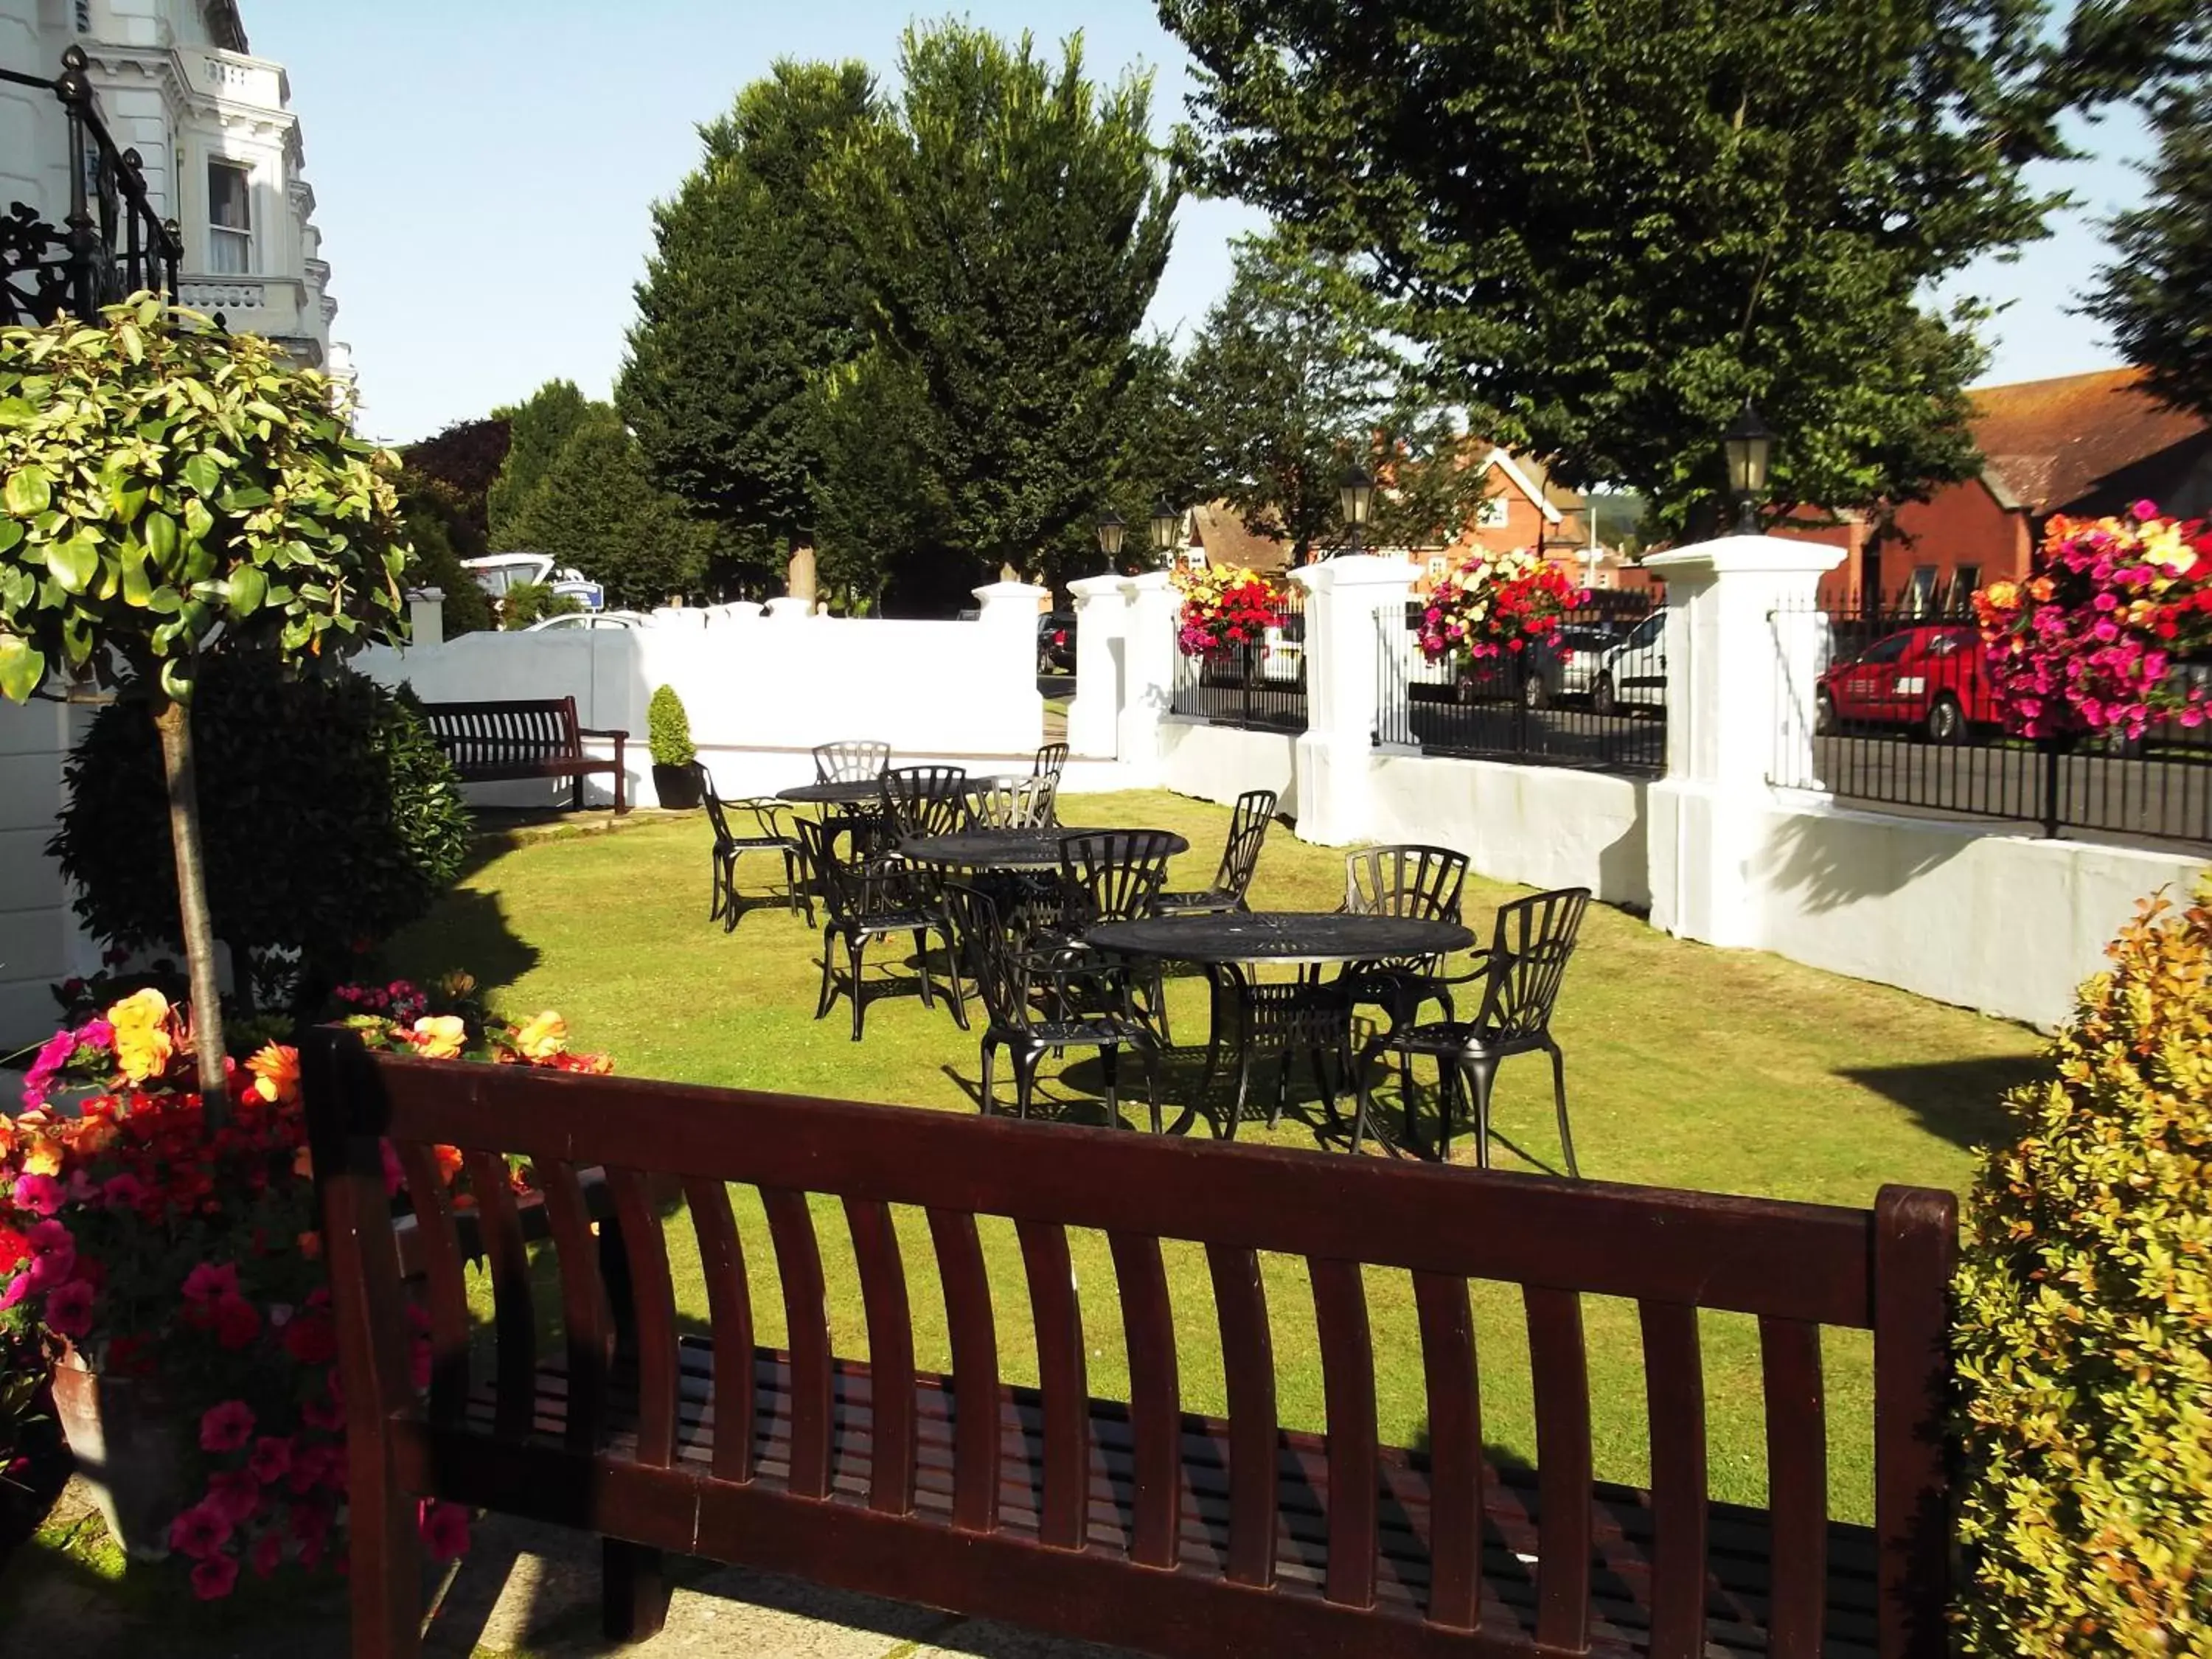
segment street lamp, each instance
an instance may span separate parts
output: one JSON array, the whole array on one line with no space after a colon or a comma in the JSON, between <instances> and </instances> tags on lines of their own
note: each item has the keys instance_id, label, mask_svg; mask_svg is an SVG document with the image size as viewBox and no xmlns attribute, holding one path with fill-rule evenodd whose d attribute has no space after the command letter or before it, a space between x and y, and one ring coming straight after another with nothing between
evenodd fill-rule
<instances>
[{"instance_id":1,"label":"street lamp","mask_svg":"<svg viewBox=\"0 0 2212 1659\"><path fill-rule=\"evenodd\" d=\"M1765 424L1747 397L1735 421L1722 437L1729 489L1739 506L1735 532L1739 534L1759 533L1758 502L1766 491L1770 460L1776 440L1775 435Z\"/></svg>"},{"instance_id":2,"label":"street lamp","mask_svg":"<svg viewBox=\"0 0 2212 1659\"><path fill-rule=\"evenodd\" d=\"M1362 531L1368 520L1373 490L1373 480L1364 471L1355 465L1344 477L1340 484L1340 505L1343 517L1349 529L1348 551L1356 553L1359 550Z\"/></svg>"},{"instance_id":3,"label":"street lamp","mask_svg":"<svg viewBox=\"0 0 2212 1659\"><path fill-rule=\"evenodd\" d=\"M1182 532L1182 516L1162 497L1157 498L1151 514L1151 532L1154 550L1164 557L1174 550Z\"/></svg>"},{"instance_id":4,"label":"street lamp","mask_svg":"<svg viewBox=\"0 0 2212 1659\"><path fill-rule=\"evenodd\" d=\"M1123 520L1109 510L1097 520L1096 528L1098 545L1109 574L1119 568L1119 560L1123 546L1125 526Z\"/></svg>"}]
</instances>

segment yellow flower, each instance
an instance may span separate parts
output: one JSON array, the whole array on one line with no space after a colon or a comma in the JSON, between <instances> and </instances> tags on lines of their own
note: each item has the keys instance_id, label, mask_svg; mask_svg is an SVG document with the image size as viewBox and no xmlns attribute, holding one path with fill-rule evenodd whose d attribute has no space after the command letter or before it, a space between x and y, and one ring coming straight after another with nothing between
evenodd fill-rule
<instances>
[{"instance_id":1,"label":"yellow flower","mask_svg":"<svg viewBox=\"0 0 2212 1659\"><path fill-rule=\"evenodd\" d=\"M460 1056L465 1042L465 1027L463 1019L454 1016L426 1016L415 1022L410 1040L422 1057L432 1059L453 1059Z\"/></svg>"},{"instance_id":2,"label":"yellow flower","mask_svg":"<svg viewBox=\"0 0 2212 1659\"><path fill-rule=\"evenodd\" d=\"M1991 584L1984 592L1988 605L1996 610L2009 610L2014 608L2019 603L2019 589L2016 584L2008 581L1998 581Z\"/></svg>"},{"instance_id":3,"label":"yellow flower","mask_svg":"<svg viewBox=\"0 0 2212 1659\"><path fill-rule=\"evenodd\" d=\"M2175 572L2186 571L2194 562L2196 556L2193 548L2181 538L2179 522L2165 519L2143 526L2138 531L2141 554L2144 562Z\"/></svg>"},{"instance_id":4,"label":"yellow flower","mask_svg":"<svg viewBox=\"0 0 2212 1659\"><path fill-rule=\"evenodd\" d=\"M247 1070L254 1075L252 1091L266 1102L289 1101L297 1095L301 1067L296 1049L270 1042L246 1061Z\"/></svg>"},{"instance_id":5,"label":"yellow flower","mask_svg":"<svg viewBox=\"0 0 2212 1659\"><path fill-rule=\"evenodd\" d=\"M23 1173L58 1176L63 1170L63 1150L59 1144L50 1139L40 1137L31 1141L21 1161L21 1169Z\"/></svg>"},{"instance_id":6,"label":"yellow flower","mask_svg":"<svg viewBox=\"0 0 2212 1659\"><path fill-rule=\"evenodd\" d=\"M547 1009L516 1030L514 1040L517 1050L526 1058L536 1061L565 1051L568 1036L565 1022L557 1012Z\"/></svg>"},{"instance_id":7,"label":"yellow flower","mask_svg":"<svg viewBox=\"0 0 2212 1659\"><path fill-rule=\"evenodd\" d=\"M114 1030L114 1046L118 1066L125 1078L133 1083L144 1083L167 1070L175 1050L170 1030L171 1010L166 998L158 990L148 987L118 1002L109 1010L108 1018Z\"/></svg>"}]
</instances>

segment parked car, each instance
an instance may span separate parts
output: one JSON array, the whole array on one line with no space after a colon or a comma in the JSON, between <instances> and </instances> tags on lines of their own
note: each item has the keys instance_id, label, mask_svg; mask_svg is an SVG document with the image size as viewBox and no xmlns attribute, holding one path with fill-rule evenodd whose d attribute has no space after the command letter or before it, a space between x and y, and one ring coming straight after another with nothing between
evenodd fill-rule
<instances>
[{"instance_id":1,"label":"parked car","mask_svg":"<svg viewBox=\"0 0 2212 1659\"><path fill-rule=\"evenodd\" d=\"M1665 607L1656 607L1621 640L1600 653L1589 688L1592 708L1601 715L1638 708L1664 710L1666 696Z\"/></svg>"},{"instance_id":2,"label":"parked car","mask_svg":"<svg viewBox=\"0 0 2212 1659\"><path fill-rule=\"evenodd\" d=\"M1458 659L1455 680L1457 701L1462 705L1519 700L1532 709L1546 707L1562 691L1565 669L1562 647L1553 638L1534 641L1522 654Z\"/></svg>"},{"instance_id":3,"label":"parked car","mask_svg":"<svg viewBox=\"0 0 2212 1659\"><path fill-rule=\"evenodd\" d=\"M491 598L496 607L512 587L525 584L549 585L554 593L575 599L586 611L599 611L605 602L602 585L587 580L574 568L556 568L553 556L528 551L511 551L488 555L463 562L463 566Z\"/></svg>"},{"instance_id":4,"label":"parked car","mask_svg":"<svg viewBox=\"0 0 2212 1659\"><path fill-rule=\"evenodd\" d=\"M1915 625L1883 636L1856 654L1830 667L1820 678L1815 690L1815 730L1828 733L1846 724L1920 729L1932 743L1955 744L1967 740L1976 727L1994 727L2002 720L1974 627L1953 623Z\"/></svg>"},{"instance_id":5,"label":"parked car","mask_svg":"<svg viewBox=\"0 0 2212 1659\"><path fill-rule=\"evenodd\" d=\"M1039 615L1037 631L1037 671L1040 674L1070 673L1075 672L1077 628L1076 617L1073 611L1054 611Z\"/></svg>"},{"instance_id":6,"label":"parked car","mask_svg":"<svg viewBox=\"0 0 2212 1659\"><path fill-rule=\"evenodd\" d=\"M520 631L528 632L601 629L633 629L648 626L651 619L641 614L629 610L596 612L575 612L553 616L528 625Z\"/></svg>"}]
</instances>

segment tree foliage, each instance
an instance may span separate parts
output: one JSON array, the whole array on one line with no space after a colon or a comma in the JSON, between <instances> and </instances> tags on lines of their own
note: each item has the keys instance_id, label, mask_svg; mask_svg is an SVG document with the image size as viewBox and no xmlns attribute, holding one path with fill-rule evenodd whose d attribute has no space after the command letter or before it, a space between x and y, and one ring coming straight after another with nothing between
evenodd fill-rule
<instances>
[{"instance_id":1,"label":"tree foliage","mask_svg":"<svg viewBox=\"0 0 2212 1659\"><path fill-rule=\"evenodd\" d=\"M509 422L504 418L489 416L453 422L433 436L402 448L399 454L410 476L434 480L451 491L465 526L451 527L456 547L469 544L476 550L462 556L475 556L489 545L488 497L508 453L511 437Z\"/></svg>"},{"instance_id":2,"label":"tree foliage","mask_svg":"<svg viewBox=\"0 0 2212 1659\"><path fill-rule=\"evenodd\" d=\"M461 561L481 556L486 550L478 524L480 511L473 514L459 490L443 478L420 473L410 467L403 471L398 482L399 514L416 558L411 578L417 586L437 588L443 595L443 629L448 638L495 627L489 596Z\"/></svg>"},{"instance_id":3,"label":"tree foliage","mask_svg":"<svg viewBox=\"0 0 2212 1659\"><path fill-rule=\"evenodd\" d=\"M1040 56L1029 36L1012 44L960 22L908 30L900 57L901 95L893 119L857 134L836 164L818 175L824 197L854 252L879 342L919 375L931 416L920 433L921 475L948 544L945 557L908 560L894 575L894 603L939 609L1004 561L1025 568L1060 533L1096 513L1099 487L1115 467L1124 402L1139 370L1134 337L1167 259L1177 192L1148 136L1152 82L1133 73L1106 90L1085 78L1079 39L1066 43L1056 64Z\"/></svg>"},{"instance_id":4,"label":"tree foliage","mask_svg":"<svg viewBox=\"0 0 2212 1659\"><path fill-rule=\"evenodd\" d=\"M641 447L611 405L592 404L510 521L517 545L554 556L557 567L573 567L603 586L611 605L646 609L696 588L704 576L712 538L685 514L681 502L653 485Z\"/></svg>"},{"instance_id":5,"label":"tree foliage","mask_svg":"<svg viewBox=\"0 0 2212 1659\"><path fill-rule=\"evenodd\" d=\"M1161 0L1161 18L1200 61L1191 157L1208 186L1251 201L1329 246L1373 259L1373 278L1468 406L1496 411L1496 436L1550 459L1566 483L1618 482L1648 493L1675 526L1722 484L1716 439L1747 395L1784 439L1773 472L1778 497L1843 507L1905 495L1972 467L1961 388L1983 363L1971 302L1939 319L1921 303L1929 283L2041 234L2050 202L2022 181L2023 162L2063 153L2054 121L2063 105L2093 94L2056 76L2039 0L1869 0L1858 5L1517 0L1447 9L1406 0L1338 9L1283 0Z\"/></svg>"},{"instance_id":6,"label":"tree foliage","mask_svg":"<svg viewBox=\"0 0 2212 1659\"><path fill-rule=\"evenodd\" d=\"M572 381L558 379L547 381L520 404L495 409L491 419L507 423L509 445L486 494L486 514L489 545L495 550L541 550L518 538L521 517L528 501L574 433L595 408Z\"/></svg>"},{"instance_id":7,"label":"tree foliage","mask_svg":"<svg viewBox=\"0 0 2212 1659\"><path fill-rule=\"evenodd\" d=\"M194 721L208 888L216 933L239 957L299 959L302 1008L313 1006L361 945L377 943L424 913L459 873L471 825L455 775L413 700L351 672L295 678L268 654L232 655L210 664L195 701ZM174 862L167 856L165 777L154 729L140 708L118 702L100 709L64 769L70 789L51 850L80 891L75 909L94 935L131 948L159 947L175 937L179 902Z\"/></svg>"},{"instance_id":8,"label":"tree foliage","mask_svg":"<svg viewBox=\"0 0 2212 1659\"><path fill-rule=\"evenodd\" d=\"M2111 227L2115 258L2100 271L2100 285L2086 306L2087 312L2108 325L2124 356L2143 369L2147 386L2169 404L2212 418L2212 118L2206 113L2211 80L2162 96L2154 116L2160 143L2157 159L2146 166L2151 196L2142 207L2118 216Z\"/></svg>"},{"instance_id":9,"label":"tree foliage","mask_svg":"<svg viewBox=\"0 0 2212 1659\"><path fill-rule=\"evenodd\" d=\"M814 183L817 171L880 119L871 76L864 64L785 62L739 94L730 113L701 129L706 156L672 199L653 208L656 250L636 293L640 312L615 397L660 484L720 525L782 538L823 517L824 447L839 439L825 433L819 381L856 362L866 346L864 298L849 246ZM856 418L850 406L840 414L848 429Z\"/></svg>"}]
</instances>

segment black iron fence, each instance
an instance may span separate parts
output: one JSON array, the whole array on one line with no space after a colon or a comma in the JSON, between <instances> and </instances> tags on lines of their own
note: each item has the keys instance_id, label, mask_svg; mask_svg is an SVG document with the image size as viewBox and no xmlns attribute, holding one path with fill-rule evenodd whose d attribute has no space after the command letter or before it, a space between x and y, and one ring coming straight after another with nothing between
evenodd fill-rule
<instances>
[{"instance_id":1,"label":"black iron fence","mask_svg":"<svg viewBox=\"0 0 2212 1659\"><path fill-rule=\"evenodd\" d=\"M60 228L41 220L29 205L16 201L0 217L0 324L43 324L65 310L83 318L137 290L150 289L173 300L182 260L182 241L174 219L163 219L152 206L137 150L118 149L98 114L83 52L72 45L64 54L63 74L52 79L0 69L0 81L52 91L64 111L68 125L70 209Z\"/></svg>"},{"instance_id":2,"label":"black iron fence","mask_svg":"<svg viewBox=\"0 0 2212 1659\"><path fill-rule=\"evenodd\" d=\"M1812 606L1770 613L1775 639L1796 643L1777 653L1778 673L1787 677L1790 661L1814 664L1808 684L1781 685L1784 708L1769 781L1781 786L1825 789L1844 802L1949 816L2016 822L2052 837L2080 832L2191 842L2212 842L2212 729L2157 720L2140 738L2093 737L2033 740L2008 734L1985 666L1978 629L1972 618L1909 602L1848 613ZM2185 665L2176 674L2200 684L2212 680L2212 665Z\"/></svg>"},{"instance_id":3,"label":"black iron fence","mask_svg":"<svg viewBox=\"0 0 2212 1659\"><path fill-rule=\"evenodd\" d=\"M1665 763L1667 697L1663 610L1647 591L1600 591L1564 620L1555 636L1517 655L1475 659L1462 650L1433 660L1423 655L1419 641L1425 603L1410 601L1401 616L1386 612L1377 616L1377 745L1414 749L1424 754L1480 757L1640 774L1661 771Z\"/></svg>"},{"instance_id":4,"label":"black iron fence","mask_svg":"<svg viewBox=\"0 0 2212 1659\"><path fill-rule=\"evenodd\" d=\"M1220 725L1259 729L1304 732L1308 723L1304 592L1293 586L1279 597L1275 620L1259 640L1230 646L1196 657L1177 653L1171 706L1174 713Z\"/></svg>"}]
</instances>

